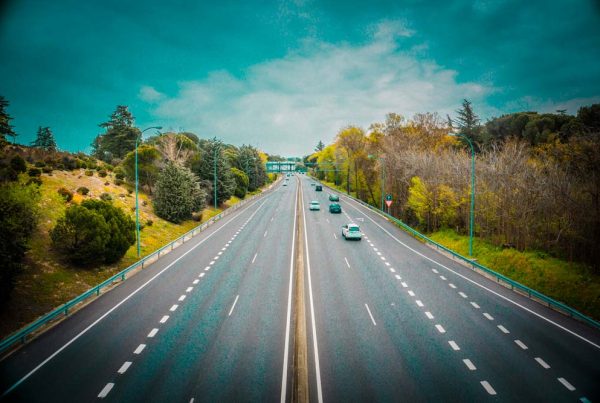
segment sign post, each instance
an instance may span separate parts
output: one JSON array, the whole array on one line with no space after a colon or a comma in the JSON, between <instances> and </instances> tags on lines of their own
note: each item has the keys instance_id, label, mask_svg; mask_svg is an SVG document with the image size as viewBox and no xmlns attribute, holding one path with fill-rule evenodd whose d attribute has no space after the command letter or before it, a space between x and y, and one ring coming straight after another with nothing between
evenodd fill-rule
<instances>
[{"instance_id":1,"label":"sign post","mask_svg":"<svg viewBox=\"0 0 600 403\"><path fill-rule=\"evenodd\" d=\"M389 214L389 208L391 205L393 201L392 199L392 195L391 194L387 194L385 197L385 202L388 208L387 209Z\"/></svg>"}]
</instances>

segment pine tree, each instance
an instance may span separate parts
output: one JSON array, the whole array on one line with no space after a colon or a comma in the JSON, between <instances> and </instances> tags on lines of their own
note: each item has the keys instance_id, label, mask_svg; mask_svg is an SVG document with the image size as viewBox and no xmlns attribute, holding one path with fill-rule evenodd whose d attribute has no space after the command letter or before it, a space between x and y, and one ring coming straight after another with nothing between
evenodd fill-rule
<instances>
[{"instance_id":1,"label":"pine tree","mask_svg":"<svg viewBox=\"0 0 600 403\"><path fill-rule=\"evenodd\" d=\"M471 139L474 140L476 139L480 128L479 124L480 120L478 116L474 113L471 102L466 99L464 99L462 104L462 108L456 111L458 115L454 122L460 130L462 134L464 134Z\"/></svg>"},{"instance_id":2,"label":"pine tree","mask_svg":"<svg viewBox=\"0 0 600 403\"><path fill-rule=\"evenodd\" d=\"M172 222L178 223L190 217L193 211L200 211L205 207L206 197L206 193L200 186L197 178L189 169L179 166L172 162L168 162L166 166L159 175L156 186L156 192L153 201L155 211L158 216Z\"/></svg>"},{"instance_id":3,"label":"pine tree","mask_svg":"<svg viewBox=\"0 0 600 403\"><path fill-rule=\"evenodd\" d=\"M6 144L6 136L10 136L13 137L13 144L17 134L14 132L13 127L10 122L13 118L7 113L6 109L9 105L9 102L2 96L0 96L0 148Z\"/></svg>"},{"instance_id":4,"label":"pine tree","mask_svg":"<svg viewBox=\"0 0 600 403\"><path fill-rule=\"evenodd\" d=\"M30 144L34 147L39 148L52 152L57 151L57 145L52 132L49 127L43 127L39 126L37 133L37 136L35 141Z\"/></svg>"},{"instance_id":5,"label":"pine tree","mask_svg":"<svg viewBox=\"0 0 600 403\"><path fill-rule=\"evenodd\" d=\"M129 152L135 149L136 140L140 138L141 133L138 129L134 127L134 117L129 110L127 106L118 105L116 109L111 115L109 121L100 124L99 126L106 129L106 132L97 136L92 144L94 156L107 162L111 162L113 158L122 159Z\"/></svg>"},{"instance_id":6,"label":"pine tree","mask_svg":"<svg viewBox=\"0 0 600 403\"><path fill-rule=\"evenodd\" d=\"M217 198L217 204L221 204L230 198L233 194L236 187L236 183L230 168L231 168L223 152L225 147L222 142L215 138L211 140L203 142L202 149L199 160L195 161L192 165L192 170L202 179L211 183L214 191L215 163L215 156L216 158ZM214 199L214 193L212 193L209 197L210 201Z\"/></svg>"},{"instance_id":7,"label":"pine tree","mask_svg":"<svg viewBox=\"0 0 600 403\"><path fill-rule=\"evenodd\" d=\"M319 141L316 147L315 146L315 151L318 152L322 151L325 147L325 145L320 139Z\"/></svg>"}]
</instances>

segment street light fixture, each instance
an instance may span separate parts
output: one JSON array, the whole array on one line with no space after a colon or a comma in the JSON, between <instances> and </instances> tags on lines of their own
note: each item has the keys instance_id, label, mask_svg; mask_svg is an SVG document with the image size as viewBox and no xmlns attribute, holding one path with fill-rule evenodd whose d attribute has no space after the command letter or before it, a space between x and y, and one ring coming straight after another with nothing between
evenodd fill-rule
<instances>
[{"instance_id":1,"label":"street light fixture","mask_svg":"<svg viewBox=\"0 0 600 403\"><path fill-rule=\"evenodd\" d=\"M138 136L136 136L135 151L135 200L136 222L136 230L137 252L137 257L140 258L140 233L139 216L138 193ZM161 130L163 126L153 126L145 129L140 132L139 139L141 139L144 132L148 130L153 129Z\"/></svg>"},{"instance_id":2,"label":"street light fixture","mask_svg":"<svg viewBox=\"0 0 600 403\"><path fill-rule=\"evenodd\" d=\"M452 133L448 133L449 136L464 138L468 143L471 149L471 194L470 217L470 227L469 250L469 256L472 257L473 253L473 237L474 215L475 191L475 156L474 147L471 141L468 137L463 134L459 133Z\"/></svg>"}]
</instances>

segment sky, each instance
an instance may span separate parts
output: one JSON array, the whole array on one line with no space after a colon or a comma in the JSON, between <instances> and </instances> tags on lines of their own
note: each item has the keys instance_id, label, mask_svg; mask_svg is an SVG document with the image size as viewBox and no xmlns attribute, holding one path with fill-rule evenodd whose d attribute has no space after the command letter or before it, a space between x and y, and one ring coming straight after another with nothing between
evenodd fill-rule
<instances>
[{"instance_id":1,"label":"sky","mask_svg":"<svg viewBox=\"0 0 600 403\"><path fill-rule=\"evenodd\" d=\"M216 137L235 145L252 144L273 155L300 156L311 153L319 140L330 144L343 126L357 125L367 129L371 123L384 121L387 113L394 112L409 118L415 113L432 112L453 116L465 97L470 100L483 121L507 113L528 110L546 112L564 109L573 114L582 106L600 102L600 0L543 1L481 0L433 1L404 0L182 1L62 0L50 1L16 0L0 2L0 94L10 102L8 109L20 144L32 142L39 126L50 126L61 150L90 151L90 144L117 105L128 105L140 129L159 124L164 130L193 132L203 138Z\"/></svg>"}]
</instances>

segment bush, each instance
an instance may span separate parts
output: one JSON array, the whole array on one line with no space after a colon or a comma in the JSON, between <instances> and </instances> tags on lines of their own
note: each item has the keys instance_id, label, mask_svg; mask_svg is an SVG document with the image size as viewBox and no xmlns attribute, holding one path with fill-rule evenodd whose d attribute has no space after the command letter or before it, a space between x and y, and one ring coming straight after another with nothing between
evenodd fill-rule
<instances>
[{"instance_id":1,"label":"bush","mask_svg":"<svg viewBox=\"0 0 600 403\"><path fill-rule=\"evenodd\" d=\"M66 202L70 202L72 200L73 196L73 192L72 192L67 189L63 187L60 187L57 192L63 197Z\"/></svg>"},{"instance_id":2,"label":"bush","mask_svg":"<svg viewBox=\"0 0 600 403\"><path fill-rule=\"evenodd\" d=\"M153 220L150 220L150 219L146 221L146 226L150 227L151 226L153 225Z\"/></svg>"},{"instance_id":3,"label":"bush","mask_svg":"<svg viewBox=\"0 0 600 403\"><path fill-rule=\"evenodd\" d=\"M30 168L28 171L28 175L31 177L37 177L41 176L41 170L37 168Z\"/></svg>"},{"instance_id":4,"label":"bush","mask_svg":"<svg viewBox=\"0 0 600 403\"><path fill-rule=\"evenodd\" d=\"M44 161L36 161L34 165L36 167L41 168L47 165L46 164Z\"/></svg>"},{"instance_id":5,"label":"bush","mask_svg":"<svg viewBox=\"0 0 600 403\"><path fill-rule=\"evenodd\" d=\"M89 193L89 189L86 187L82 187L84 186L77 188L77 193L81 194L82 195L87 195Z\"/></svg>"},{"instance_id":6,"label":"bush","mask_svg":"<svg viewBox=\"0 0 600 403\"><path fill-rule=\"evenodd\" d=\"M98 176L103 178L107 176L107 171L105 169L101 169L99 170L98 171Z\"/></svg>"},{"instance_id":7,"label":"bush","mask_svg":"<svg viewBox=\"0 0 600 403\"><path fill-rule=\"evenodd\" d=\"M17 171L16 171L10 167L3 167L1 168L0 169L0 182L13 182L18 180L18 175Z\"/></svg>"},{"instance_id":8,"label":"bush","mask_svg":"<svg viewBox=\"0 0 600 403\"><path fill-rule=\"evenodd\" d=\"M85 171L85 175L88 176L93 176L94 172L93 174L93 171L88 169L88 170Z\"/></svg>"},{"instance_id":9,"label":"bush","mask_svg":"<svg viewBox=\"0 0 600 403\"><path fill-rule=\"evenodd\" d=\"M27 168L27 166L25 161L20 155L16 155L11 158L10 162L10 166L14 171L18 173L22 173L26 172Z\"/></svg>"},{"instance_id":10,"label":"bush","mask_svg":"<svg viewBox=\"0 0 600 403\"><path fill-rule=\"evenodd\" d=\"M53 247L72 262L78 265L84 265L104 263L113 263L119 260L126 252L129 247L135 243L135 223L120 209L105 201L91 200L86 200L82 204L69 207L65 212L65 216L59 219L56 226L50 231Z\"/></svg>"},{"instance_id":11,"label":"bush","mask_svg":"<svg viewBox=\"0 0 600 403\"><path fill-rule=\"evenodd\" d=\"M156 190L154 200L154 210L158 216L172 222L177 223L191 217L192 212L201 210L205 207L206 192L200 187L196 176L188 169L169 163L159 175L156 184Z\"/></svg>"},{"instance_id":12,"label":"bush","mask_svg":"<svg viewBox=\"0 0 600 403\"><path fill-rule=\"evenodd\" d=\"M32 185L41 186L42 184L42 180L38 177L33 177L29 179L26 184L29 185L34 184Z\"/></svg>"},{"instance_id":13,"label":"bush","mask_svg":"<svg viewBox=\"0 0 600 403\"><path fill-rule=\"evenodd\" d=\"M5 302L8 298L13 287L15 278L22 270L21 262L28 248L28 241L37 224L37 202L39 198L39 192L36 186L24 186L17 184L0 185L0 241L0 302Z\"/></svg>"},{"instance_id":14,"label":"bush","mask_svg":"<svg viewBox=\"0 0 600 403\"><path fill-rule=\"evenodd\" d=\"M112 197L109 193L103 193L100 195L100 199L107 202L110 201L112 201L113 198Z\"/></svg>"},{"instance_id":15,"label":"bush","mask_svg":"<svg viewBox=\"0 0 600 403\"><path fill-rule=\"evenodd\" d=\"M109 183L108 181L104 183L105 186L109 186L110 185L110 181Z\"/></svg>"},{"instance_id":16,"label":"bush","mask_svg":"<svg viewBox=\"0 0 600 403\"><path fill-rule=\"evenodd\" d=\"M236 183L236 187L234 193L235 196L243 200L247 192L249 184L249 179L247 174L240 170L236 168L230 168Z\"/></svg>"},{"instance_id":17,"label":"bush","mask_svg":"<svg viewBox=\"0 0 600 403\"><path fill-rule=\"evenodd\" d=\"M52 167L48 166L46 166L42 168L43 173L48 174L52 173L53 170Z\"/></svg>"},{"instance_id":18,"label":"bush","mask_svg":"<svg viewBox=\"0 0 600 403\"><path fill-rule=\"evenodd\" d=\"M124 180L125 176L125 174L122 168L118 167L114 170L114 172L115 178L120 180Z\"/></svg>"},{"instance_id":19,"label":"bush","mask_svg":"<svg viewBox=\"0 0 600 403\"><path fill-rule=\"evenodd\" d=\"M121 179L115 179L114 183L116 186L120 186L124 184L124 181Z\"/></svg>"}]
</instances>

